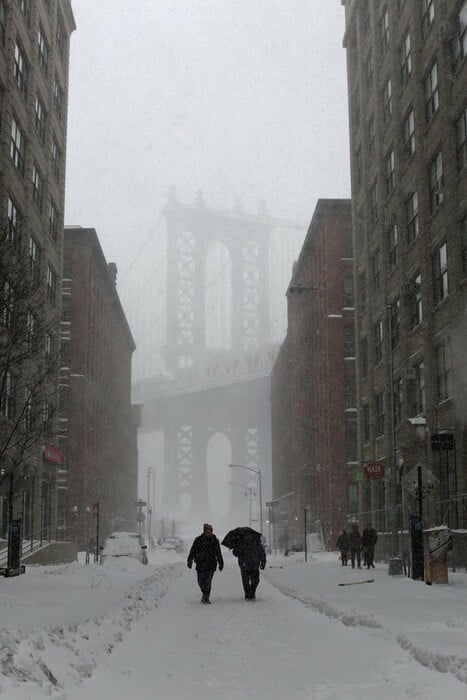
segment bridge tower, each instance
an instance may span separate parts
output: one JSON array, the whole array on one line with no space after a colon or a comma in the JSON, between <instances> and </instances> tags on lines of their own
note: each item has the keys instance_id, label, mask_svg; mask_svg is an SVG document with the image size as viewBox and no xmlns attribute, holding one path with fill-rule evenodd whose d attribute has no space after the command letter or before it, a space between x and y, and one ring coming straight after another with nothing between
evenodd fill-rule
<instances>
[{"instance_id":1,"label":"bridge tower","mask_svg":"<svg viewBox=\"0 0 467 700\"><path fill-rule=\"evenodd\" d=\"M163 213L166 221L167 239L167 274L166 343L165 351L166 367L175 377L182 377L186 369L207 366L213 359L206 342L206 264L210 244L222 242L229 252L232 272L231 347L222 353L215 352L215 362L239 360L247 353L268 345L270 341L269 277L269 248L272 223L264 210L256 216L245 215L238 203L232 211L211 209L206 206L200 191L194 205L182 205L172 190ZM233 461L254 467L269 457L269 421L268 410L268 392L263 389L258 394L253 383L223 394L221 384L217 389L175 398L167 404L165 436L165 462L164 501L173 510L178 509L180 495L190 493L193 513L208 513L207 464L207 447L210 437L218 431L226 435L231 443ZM243 473L245 483L250 483L249 477L255 474Z\"/></svg>"}]
</instances>

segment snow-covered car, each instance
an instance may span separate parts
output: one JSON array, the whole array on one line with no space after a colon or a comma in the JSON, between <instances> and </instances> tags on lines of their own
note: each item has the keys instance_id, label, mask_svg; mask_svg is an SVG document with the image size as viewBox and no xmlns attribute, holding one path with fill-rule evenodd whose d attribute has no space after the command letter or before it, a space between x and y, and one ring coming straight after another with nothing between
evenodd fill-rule
<instances>
[{"instance_id":1,"label":"snow-covered car","mask_svg":"<svg viewBox=\"0 0 467 700\"><path fill-rule=\"evenodd\" d=\"M131 557L137 559L143 564L147 564L148 560L146 551L147 547L144 542L143 538L137 533L131 532L114 532L106 539L101 553L100 562L102 563L107 559L113 557Z\"/></svg>"},{"instance_id":2,"label":"snow-covered car","mask_svg":"<svg viewBox=\"0 0 467 700\"><path fill-rule=\"evenodd\" d=\"M169 536L171 537L166 537L162 538L157 541L158 546L164 549L171 550L178 552L184 552L184 541L179 537L173 536Z\"/></svg>"}]
</instances>

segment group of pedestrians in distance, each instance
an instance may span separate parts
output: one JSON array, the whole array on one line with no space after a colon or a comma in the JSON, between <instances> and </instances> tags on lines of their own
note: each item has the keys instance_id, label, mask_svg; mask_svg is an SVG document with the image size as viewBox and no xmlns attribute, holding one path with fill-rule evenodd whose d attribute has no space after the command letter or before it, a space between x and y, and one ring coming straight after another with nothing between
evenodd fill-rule
<instances>
[{"instance_id":1,"label":"group of pedestrians in distance","mask_svg":"<svg viewBox=\"0 0 467 700\"><path fill-rule=\"evenodd\" d=\"M361 534L357 523L353 523L349 534L344 528L338 537L336 545L340 552L342 565L346 566L348 562L349 553L352 567L354 569L356 564L359 569L363 568L361 567L363 556L363 563L368 569L375 568L374 561L375 546L378 538L376 531L369 522Z\"/></svg>"},{"instance_id":2,"label":"group of pedestrians in distance","mask_svg":"<svg viewBox=\"0 0 467 700\"><path fill-rule=\"evenodd\" d=\"M209 604L213 576L217 568L222 572L224 565L219 539L214 535L212 525L205 523L203 527L203 533L195 538L189 553L186 566L191 569L194 561L196 568L198 584L202 593L201 603ZM260 538L254 531L244 527L244 532L236 539L232 552L238 560L246 600L254 600L260 577L259 570L266 567L266 554Z\"/></svg>"}]
</instances>

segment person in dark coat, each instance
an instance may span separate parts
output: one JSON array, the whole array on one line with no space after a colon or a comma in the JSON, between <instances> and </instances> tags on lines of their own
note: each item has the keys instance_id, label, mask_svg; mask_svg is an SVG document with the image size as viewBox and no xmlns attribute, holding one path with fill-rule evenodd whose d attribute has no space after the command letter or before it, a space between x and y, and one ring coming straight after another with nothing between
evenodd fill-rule
<instances>
[{"instance_id":1,"label":"person in dark coat","mask_svg":"<svg viewBox=\"0 0 467 700\"><path fill-rule=\"evenodd\" d=\"M266 562L266 553L260 539L251 532L247 531L242 538L234 548L232 554L238 558L238 562L241 572L243 586L246 600L254 600L256 591L260 578L259 569L265 570Z\"/></svg>"},{"instance_id":2,"label":"person in dark coat","mask_svg":"<svg viewBox=\"0 0 467 700\"><path fill-rule=\"evenodd\" d=\"M203 526L203 533L195 538L189 553L187 561L187 566L191 569L194 560L196 567L198 584L202 593L202 598L201 602L210 604L210 596L212 579L217 567L222 571L224 563L220 547L219 541L214 534L212 525L205 523Z\"/></svg>"},{"instance_id":3,"label":"person in dark coat","mask_svg":"<svg viewBox=\"0 0 467 700\"><path fill-rule=\"evenodd\" d=\"M371 523L368 523L364 529L362 533L362 549L364 558L364 562L369 570L370 567L375 568L374 563L374 555L375 547L378 537L375 529L373 528Z\"/></svg>"},{"instance_id":4,"label":"person in dark coat","mask_svg":"<svg viewBox=\"0 0 467 700\"><path fill-rule=\"evenodd\" d=\"M352 568L355 568L355 561L357 561L357 565L360 570L361 568L361 550L362 544L361 535L359 531L358 524L354 523L352 527L351 531L349 535L349 540L351 560Z\"/></svg>"},{"instance_id":5,"label":"person in dark coat","mask_svg":"<svg viewBox=\"0 0 467 700\"><path fill-rule=\"evenodd\" d=\"M349 541L349 537L345 529L343 529L340 534L337 540L336 545L340 552L342 565L346 566L348 561Z\"/></svg>"}]
</instances>

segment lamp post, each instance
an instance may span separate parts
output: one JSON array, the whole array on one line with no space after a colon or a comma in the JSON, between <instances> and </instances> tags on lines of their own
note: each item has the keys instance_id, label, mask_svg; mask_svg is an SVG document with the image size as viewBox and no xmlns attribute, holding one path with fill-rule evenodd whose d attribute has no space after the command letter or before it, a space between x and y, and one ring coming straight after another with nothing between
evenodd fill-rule
<instances>
[{"instance_id":1,"label":"lamp post","mask_svg":"<svg viewBox=\"0 0 467 700\"><path fill-rule=\"evenodd\" d=\"M255 494L254 488L235 482L228 482L227 481L228 485L235 486L242 488L245 492L249 499L249 525L251 528L252 518L252 499Z\"/></svg>"},{"instance_id":2,"label":"lamp post","mask_svg":"<svg viewBox=\"0 0 467 700\"><path fill-rule=\"evenodd\" d=\"M258 478L259 490L259 496L260 518L260 529L261 535L263 532L263 524L262 501L262 496L261 473L261 468L255 468L244 465L236 464L229 464L229 467L234 468L240 468L252 472L256 474Z\"/></svg>"},{"instance_id":3,"label":"lamp post","mask_svg":"<svg viewBox=\"0 0 467 700\"><path fill-rule=\"evenodd\" d=\"M147 470L147 513L146 534L147 542L150 548L152 521L152 513L151 490L151 476L153 472L153 468L149 467Z\"/></svg>"}]
</instances>

